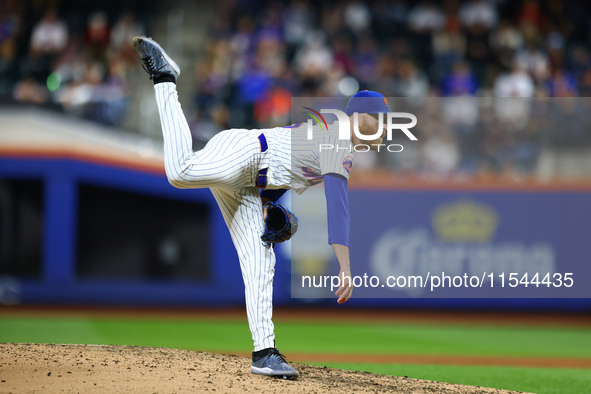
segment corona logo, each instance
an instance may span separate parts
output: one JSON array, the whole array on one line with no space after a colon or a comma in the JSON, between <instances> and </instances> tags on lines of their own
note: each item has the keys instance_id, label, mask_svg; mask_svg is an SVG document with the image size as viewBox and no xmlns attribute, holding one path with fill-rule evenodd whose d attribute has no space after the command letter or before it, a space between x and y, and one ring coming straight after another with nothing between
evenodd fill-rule
<instances>
[{"instance_id":1,"label":"corona logo","mask_svg":"<svg viewBox=\"0 0 591 394\"><path fill-rule=\"evenodd\" d=\"M476 203L472 201L464 200L442 206L436 209L433 215L432 221L432 225L436 233L440 240L450 242L486 242L491 240L498 226L498 217L495 211L491 208L483 204Z\"/></svg>"}]
</instances>

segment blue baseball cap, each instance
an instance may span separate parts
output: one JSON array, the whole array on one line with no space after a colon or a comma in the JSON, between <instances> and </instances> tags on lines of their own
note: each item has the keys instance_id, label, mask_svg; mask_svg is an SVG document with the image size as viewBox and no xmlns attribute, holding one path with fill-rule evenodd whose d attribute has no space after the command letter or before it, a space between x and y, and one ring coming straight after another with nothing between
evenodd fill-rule
<instances>
[{"instance_id":1,"label":"blue baseball cap","mask_svg":"<svg viewBox=\"0 0 591 394\"><path fill-rule=\"evenodd\" d=\"M365 90L357 93L350 98L347 104L346 113L350 117L354 112L374 114L379 113L384 113L389 111L387 100L383 95L377 92Z\"/></svg>"}]
</instances>

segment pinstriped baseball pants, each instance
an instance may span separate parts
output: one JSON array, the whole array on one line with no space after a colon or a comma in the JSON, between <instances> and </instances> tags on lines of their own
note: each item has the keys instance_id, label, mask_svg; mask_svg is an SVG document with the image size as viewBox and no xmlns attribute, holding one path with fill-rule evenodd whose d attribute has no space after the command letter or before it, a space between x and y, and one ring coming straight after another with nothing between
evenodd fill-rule
<instances>
[{"instance_id":1,"label":"pinstriped baseball pants","mask_svg":"<svg viewBox=\"0 0 591 394\"><path fill-rule=\"evenodd\" d=\"M213 137L202 150L193 152L190 130L178 99L176 85L172 83L155 84L155 95L160 117L164 140L164 158L166 175L172 186L179 188L210 188L220 208L238 255L245 288L246 307L249 326L256 351L274 346L274 327L272 321L272 291L275 261L275 256L272 248L267 249L262 244L260 236L264 231L260 193L254 184L260 158L260 145L257 137L259 133L247 130L226 130Z\"/></svg>"}]
</instances>

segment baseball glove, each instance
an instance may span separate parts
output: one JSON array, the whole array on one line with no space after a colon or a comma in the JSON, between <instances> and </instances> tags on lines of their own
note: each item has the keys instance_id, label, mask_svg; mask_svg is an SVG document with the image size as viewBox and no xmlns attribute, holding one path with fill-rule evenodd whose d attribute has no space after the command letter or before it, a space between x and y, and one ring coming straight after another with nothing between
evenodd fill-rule
<instances>
[{"instance_id":1,"label":"baseball glove","mask_svg":"<svg viewBox=\"0 0 591 394\"><path fill-rule=\"evenodd\" d=\"M288 240L296 233L298 226L298 218L286 208L276 203L269 201L264 205L265 221L265 231L261 237L264 246L268 248L273 243L280 243Z\"/></svg>"}]
</instances>

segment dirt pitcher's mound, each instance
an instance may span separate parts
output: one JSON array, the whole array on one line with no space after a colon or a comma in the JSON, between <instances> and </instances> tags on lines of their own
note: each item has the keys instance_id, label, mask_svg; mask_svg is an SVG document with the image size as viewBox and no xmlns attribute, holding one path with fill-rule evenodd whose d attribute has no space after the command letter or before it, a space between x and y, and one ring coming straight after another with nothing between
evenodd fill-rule
<instances>
[{"instance_id":1,"label":"dirt pitcher's mound","mask_svg":"<svg viewBox=\"0 0 591 394\"><path fill-rule=\"evenodd\" d=\"M81 392L119 393L126 392L150 393L203 392L251 392L258 391L284 393L372 392L437 393L508 393L508 391L444 383L311 366L294 364L302 376L296 380L286 380L250 374L250 360L243 357L164 348L122 346L32 344L0 344L0 392L26 393Z\"/></svg>"}]
</instances>

